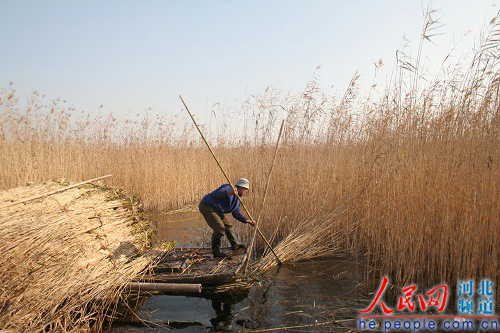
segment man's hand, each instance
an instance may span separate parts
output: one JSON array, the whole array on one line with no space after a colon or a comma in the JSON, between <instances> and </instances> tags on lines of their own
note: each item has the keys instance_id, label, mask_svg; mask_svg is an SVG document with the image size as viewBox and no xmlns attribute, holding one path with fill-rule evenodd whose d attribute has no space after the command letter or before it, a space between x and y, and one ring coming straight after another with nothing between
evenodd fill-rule
<instances>
[{"instance_id":1,"label":"man's hand","mask_svg":"<svg viewBox=\"0 0 500 333\"><path fill-rule=\"evenodd\" d=\"M245 222L251 225L251 226L255 226L256 223L250 220L248 220Z\"/></svg>"},{"instance_id":2,"label":"man's hand","mask_svg":"<svg viewBox=\"0 0 500 333\"><path fill-rule=\"evenodd\" d=\"M233 187L231 191L230 189L227 193L228 196L238 195L238 190L234 188Z\"/></svg>"}]
</instances>

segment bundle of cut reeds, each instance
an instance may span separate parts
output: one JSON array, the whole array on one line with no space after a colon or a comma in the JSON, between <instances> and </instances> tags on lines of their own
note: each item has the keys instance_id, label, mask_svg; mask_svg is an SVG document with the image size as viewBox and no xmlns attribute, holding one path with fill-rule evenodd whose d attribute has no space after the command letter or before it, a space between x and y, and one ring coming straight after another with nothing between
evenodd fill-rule
<instances>
[{"instance_id":1,"label":"bundle of cut reeds","mask_svg":"<svg viewBox=\"0 0 500 333\"><path fill-rule=\"evenodd\" d=\"M344 245L347 239L352 236L357 223L345 218L349 216L350 205L346 202L339 205L332 213L320 214L305 219L294 228L290 232L275 248L274 250L282 262L293 262L327 256L337 255L345 249ZM266 254L255 266L256 269L267 269L278 264L273 254Z\"/></svg>"},{"instance_id":2,"label":"bundle of cut reeds","mask_svg":"<svg viewBox=\"0 0 500 333\"><path fill-rule=\"evenodd\" d=\"M146 252L141 255L145 243L140 233L131 232L134 228L139 229L139 220L118 192L93 185L84 185L39 199L20 204L14 203L64 187L60 182L47 182L41 184L26 186L0 192L0 313L0 331L5 332L79 331L100 330L103 322L116 315L113 310L122 296L123 288L132 280L137 278L159 258L156 254Z\"/></svg>"}]
</instances>

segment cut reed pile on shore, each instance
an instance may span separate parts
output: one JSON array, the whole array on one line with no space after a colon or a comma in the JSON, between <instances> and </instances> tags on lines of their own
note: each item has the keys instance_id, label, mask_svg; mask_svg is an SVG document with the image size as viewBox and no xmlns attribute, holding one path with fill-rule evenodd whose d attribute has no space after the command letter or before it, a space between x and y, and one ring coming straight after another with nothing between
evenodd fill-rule
<instances>
[{"instance_id":1,"label":"cut reed pile on shore","mask_svg":"<svg viewBox=\"0 0 500 333\"><path fill-rule=\"evenodd\" d=\"M63 188L64 182L51 181L7 190L0 192L0 286L0 331L5 332L79 331L99 330L103 322L113 316L115 307L122 296L123 288L132 280L137 278L159 258L154 251L142 253L148 244L147 224L137 213L135 202L125 199L119 191L94 185L87 184L22 204L12 205L12 203Z\"/></svg>"}]
</instances>

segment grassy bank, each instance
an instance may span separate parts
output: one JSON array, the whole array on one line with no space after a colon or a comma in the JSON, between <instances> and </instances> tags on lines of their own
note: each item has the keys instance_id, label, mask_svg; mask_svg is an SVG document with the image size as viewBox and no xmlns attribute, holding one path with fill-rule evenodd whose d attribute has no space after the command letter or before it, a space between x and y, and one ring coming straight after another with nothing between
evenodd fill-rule
<instances>
[{"instance_id":1,"label":"grassy bank","mask_svg":"<svg viewBox=\"0 0 500 333\"><path fill-rule=\"evenodd\" d=\"M425 81L418 63L399 59L388 87L379 97L357 95L356 75L343 96L332 96L321 91L314 77L301 94L285 95L272 89L248 100L242 107L244 127L237 133L231 132L231 121L240 117L230 115L210 137L216 152L232 178L247 177L252 182L252 193L246 200L251 211L257 212L272 154L272 148L282 115L286 115L284 139L273 173L273 180L263 215L262 230L276 244L283 240L300 225L317 221L323 228L305 227L301 233L315 236L328 231L334 236L304 240L307 247L322 246L325 251L342 249L364 255L374 275L388 274L396 284L403 285L411 282L429 285L442 281L453 284L460 278L492 278L498 287L500 252L498 238L500 232L499 215L499 92L500 86L498 37L500 29L497 23L483 42L468 66L443 72L435 80ZM140 197L146 209L160 211L169 210L198 202L203 195L225 181L190 124L172 120L143 118L138 122L122 122L110 116L96 120L80 115L59 100L46 104L36 93L25 108L20 109L13 87L2 90L0 105L0 189L22 185L29 181L57 178L86 179L109 173L115 175L110 183ZM327 242L336 239L335 247ZM330 218L332 223L320 222Z\"/></svg>"}]
</instances>

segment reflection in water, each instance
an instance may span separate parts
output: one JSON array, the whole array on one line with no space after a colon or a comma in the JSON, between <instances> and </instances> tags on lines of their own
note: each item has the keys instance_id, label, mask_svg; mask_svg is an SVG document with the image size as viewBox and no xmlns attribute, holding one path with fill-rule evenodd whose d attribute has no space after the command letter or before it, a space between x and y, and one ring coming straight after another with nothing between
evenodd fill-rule
<instances>
[{"instance_id":1,"label":"reflection in water","mask_svg":"<svg viewBox=\"0 0 500 333\"><path fill-rule=\"evenodd\" d=\"M220 325L222 329L230 326L232 322L233 317L232 310L232 304L228 303L224 303L216 300L212 300L212 307L215 311L216 317L209 319L214 328L218 329Z\"/></svg>"},{"instance_id":2,"label":"reflection in water","mask_svg":"<svg viewBox=\"0 0 500 333\"><path fill-rule=\"evenodd\" d=\"M264 276L265 281L255 286L246 294L223 296L219 294L206 294L199 297L173 296L163 295L149 298L139 312L139 316L144 319L165 324L175 322L184 322L184 327L175 326L179 332L201 332L214 331L233 332L269 328L299 326L305 327L300 331L315 332L327 331L346 332L348 327L355 328L355 321L348 319L356 318L358 310L366 307L366 300L363 299L360 281L362 271L357 263L343 259L324 259L293 264L286 264L281 269L267 272ZM135 328L129 327L120 331L113 329L112 332L168 332L166 328ZM310 326L318 323L322 324L319 326Z\"/></svg>"}]
</instances>

